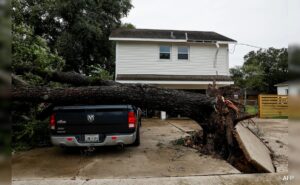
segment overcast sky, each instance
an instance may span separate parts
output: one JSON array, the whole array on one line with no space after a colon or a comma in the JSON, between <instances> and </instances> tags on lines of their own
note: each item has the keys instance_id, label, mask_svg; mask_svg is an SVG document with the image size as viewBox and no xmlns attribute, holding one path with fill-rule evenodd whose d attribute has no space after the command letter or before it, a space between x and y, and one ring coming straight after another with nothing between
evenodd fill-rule
<instances>
[{"instance_id":1,"label":"overcast sky","mask_svg":"<svg viewBox=\"0 0 300 185\"><path fill-rule=\"evenodd\" d=\"M296 4L288 4L287 0L132 0L133 8L127 17L122 19L123 22L134 24L138 28L161 29L198 30L196 31L214 31L228 37L236 40L240 43L253 45L265 48L271 47L280 48L288 46L288 6L294 6L300 4L295 2L300 0L292 0ZM256 48L240 45L236 45L235 52L230 55L230 67L244 64L243 56L252 50L257 50ZM230 45L230 51L233 51L233 45Z\"/></svg>"}]
</instances>

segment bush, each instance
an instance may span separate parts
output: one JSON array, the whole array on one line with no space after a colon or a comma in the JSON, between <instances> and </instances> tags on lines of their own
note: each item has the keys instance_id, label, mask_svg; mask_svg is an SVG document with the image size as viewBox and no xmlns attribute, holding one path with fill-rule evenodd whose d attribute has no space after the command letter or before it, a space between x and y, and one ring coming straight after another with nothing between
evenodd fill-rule
<instances>
[{"instance_id":1,"label":"bush","mask_svg":"<svg viewBox=\"0 0 300 185\"><path fill-rule=\"evenodd\" d=\"M12 149L15 150L27 150L36 147L42 147L49 146L51 145L50 138L50 134L48 125L48 121L41 121L33 119L30 119L29 121L25 123L19 124L13 127L12 144Z\"/></svg>"}]
</instances>

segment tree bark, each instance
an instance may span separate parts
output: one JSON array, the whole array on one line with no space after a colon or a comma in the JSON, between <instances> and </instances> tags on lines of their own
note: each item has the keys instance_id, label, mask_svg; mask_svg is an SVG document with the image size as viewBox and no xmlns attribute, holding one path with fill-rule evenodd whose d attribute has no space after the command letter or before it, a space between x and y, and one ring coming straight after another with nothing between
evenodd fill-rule
<instances>
[{"instance_id":1,"label":"tree bark","mask_svg":"<svg viewBox=\"0 0 300 185\"><path fill-rule=\"evenodd\" d=\"M152 86L138 84L136 85L130 85L98 86L79 87L65 88L58 88L52 89L45 87L28 87L12 88L11 93L11 99L14 101L43 102L54 103L58 105L79 104L132 104L144 108L166 111L170 113L176 113L193 118L197 117L197 120L203 120L213 112L213 106L215 102L215 98L209 97L205 95L196 93L174 90L157 88Z\"/></svg>"},{"instance_id":2,"label":"tree bark","mask_svg":"<svg viewBox=\"0 0 300 185\"><path fill-rule=\"evenodd\" d=\"M56 105L92 104L131 104L143 108L165 111L169 113L178 114L188 117L196 121L203 129L203 150L208 154L215 153L219 154L226 160L241 164L240 162L249 163L244 161L244 157L241 157L242 153L238 145L233 136L234 126L238 121L249 117L239 117L237 111L229 106L221 95L216 91L211 91L214 97L210 97L199 93L168 89L159 88L152 86L137 84L125 84L119 85L115 84L111 86L95 86L79 87L61 88L33 87L26 86L22 87L13 87L10 92L10 97L12 101L29 102L37 103L41 102L52 103Z\"/></svg>"},{"instance_id":3,"label":"tree bark","mask_svg":"<svg viewBox=\"0 0 300 185\"><path fill-rule=\"evenodd\" d=\"M10 93L11 97L11 100L16 101L37 103L41 102L52 103L56 105L92 104L131 104L143 108L155 110L165 111L171 114L179 114L190 118L196 121L203 129L204 136L210 135L214 135L219 128L218 124L221 123L222 118L215 116L215 110L216 98L197 93L175 90L159 88L151 86L139 84L132 84L128 85L124 84L123 85L105 86L71 87L73 88L55 88L53 89L45 87L26 87L12 88ZM215 147L214 146L208 150L208 154L213 151ZM221 142L225 147L224 143L223 138L217 139L222 140L215 143ZM207 139L205 136L204 143L206 143ZM212 137L210 138L214 140L216 138ZM215 141L210 141L208 142L212 143Z\"/></svg>"}]
</instances>

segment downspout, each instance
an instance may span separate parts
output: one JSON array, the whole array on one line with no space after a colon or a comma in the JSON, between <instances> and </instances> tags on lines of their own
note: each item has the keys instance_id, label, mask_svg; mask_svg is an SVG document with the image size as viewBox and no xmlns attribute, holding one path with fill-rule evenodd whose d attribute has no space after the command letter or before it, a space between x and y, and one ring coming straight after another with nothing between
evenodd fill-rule
<instances>
[{"instance_id":1,"label":"downspout","mask_svg":"<svg viewBox=\"0 0 300 185\"><path fill-rule=\"evenodd\" d=\"M219 50L220 47L218 42L215 43L217 49L215 54L214 65L213 64L214 68L216 68L217 64L217 57Z\"/></svg>"},{"instance_id":2,"label":"downspout","mask_svg":"<svg viewBox=\"0 0 300 185\"><path fill-rule=\"evenodd\" d=\"M119 43L117 40L116 44L115 53L115 75L114 75L115 77L114 81L117 81L117 75L118 75L117 73L118 57L119 59L118 55Z\"/></svg>"}]
</instances>

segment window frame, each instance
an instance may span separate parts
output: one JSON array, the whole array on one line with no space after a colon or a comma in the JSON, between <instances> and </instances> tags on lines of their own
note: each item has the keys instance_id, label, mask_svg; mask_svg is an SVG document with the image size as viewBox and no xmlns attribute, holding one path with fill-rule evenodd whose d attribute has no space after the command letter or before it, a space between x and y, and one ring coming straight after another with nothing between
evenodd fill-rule
<instances>
[{"instance_id":1,"label":"window frame","mask_svg":"<svg viewBox=\"0 0 300 185\"><path fill-rule=\"evenodd\" d=\"M177 46L177 60L180 61L189 61L190 59L190 47L185 45L181 45ZM187 49L187 53L180 53L179 50L180 47L186 47ZM179 59L179 54L187 54L187 59Z\"/></svg>"},{"instance_id":2,"label":"window frame","mask_svg":"<svg viewBox=\"0 0 300 185\"><path fill-rule=\"evenodd\" d=\"M159 61L171 61L172 59L172 45L166 45L168 44L165 45L161 44L160 46L159 44L158 51L158 55ZM160 57L161 53L168 53L166 52L161 52L160 49L162 46L166 46L170 48L170 52L168 54L170 55L169 59L164 59Z\"/></svg>"}]
</instances>

